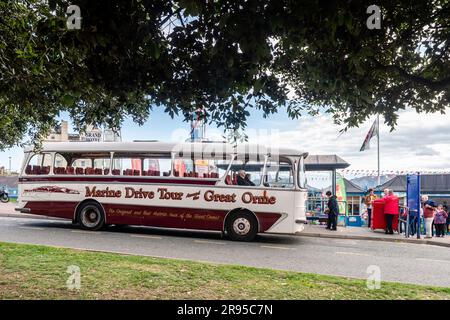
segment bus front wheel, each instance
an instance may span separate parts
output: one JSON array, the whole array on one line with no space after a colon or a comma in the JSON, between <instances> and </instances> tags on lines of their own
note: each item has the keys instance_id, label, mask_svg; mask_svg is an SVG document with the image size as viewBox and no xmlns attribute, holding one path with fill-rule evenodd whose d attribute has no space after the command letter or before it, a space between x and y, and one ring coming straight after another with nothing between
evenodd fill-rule
<instances>
[{"instance_id":1,"label":"bus front wheel","mask_svg":"<svg viewBox=\"0 0 450 320\"><path fill-rule=\"evenodd\" d=\"M249 212L243 211L238 212L234 213L229 217L227 218L226 225L226 230L227 234L231 240L238 241L252 241L255 237L258 231L258 223L254 215Z\"/></svg>"},{"instance_id":2,"label":"bus front wheel","mask_svg":"<svg viewBox=\"0 0 450 320\"><path fill-rule=\"evenodd\" d=\"M105 222L105 216L102 207L98 203L94 202L87 202L82 204L78 210L78 214L77 219L83 229L95 231L100 229L104 226Z\"/></svg>"}]
</instances>

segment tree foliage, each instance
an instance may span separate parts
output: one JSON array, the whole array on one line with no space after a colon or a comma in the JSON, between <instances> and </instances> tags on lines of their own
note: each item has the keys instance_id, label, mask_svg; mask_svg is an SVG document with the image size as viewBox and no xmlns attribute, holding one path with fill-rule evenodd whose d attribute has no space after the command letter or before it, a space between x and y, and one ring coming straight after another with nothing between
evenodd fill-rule
<instances>
[{"instance_id":1,"label":"tree foliage","mask_svg":"<svg viewBox=\"0 0 450 320\"><path fill-rule=\"evenodd\" d=\"M369 16L365 11L372 1L274 0L223 1L171 0L97 1L29 0L0 0L0 150L18 143L26 137L36 140L55 125L55 117L64 111L69 113L77 127L82 128L87 124L105 124L118 128L126 116L141 124L150 116L152 107L161 105L171 117L178 113L189 119L195 110L202 107L207 120L229 129L243 129L252 108L263 110L265 116L285 108L293 119L305 113L330 112L344 128L356 126L373 114L382 114L389 125L395 127L398 109L413 108L420 112L443 112L450 104L450 0L410 1L378 1L382 11L381 29L370 30L365 24ZM66 26L67 17L66 10L69 4L77 4L81 8L82 25L80 30L69 30Z\"/></svg>"}]
</instances>

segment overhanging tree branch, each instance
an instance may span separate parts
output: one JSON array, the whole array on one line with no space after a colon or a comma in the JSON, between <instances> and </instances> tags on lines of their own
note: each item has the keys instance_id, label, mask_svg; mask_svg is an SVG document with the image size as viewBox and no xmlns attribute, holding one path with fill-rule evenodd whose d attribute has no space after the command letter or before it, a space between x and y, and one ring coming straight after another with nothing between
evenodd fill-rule
<instances>
[{"instance_id":1,"label":"overhanging tree branch","mask_svg":"<svg viewBox=\"0 0 450 320\"><path fill-rule=\"evenodd\" d=\"M396 65L385 65L381 63L376 59L372 58L371 60L375 63L376 67L381 70L397 74L404 79L415 83L423 85L429 88L434 91L440 91L450 87L450 77L445 78L437 81L435 81L416 75L408 73L406 70Z\"/></svg>"}]
</instances>

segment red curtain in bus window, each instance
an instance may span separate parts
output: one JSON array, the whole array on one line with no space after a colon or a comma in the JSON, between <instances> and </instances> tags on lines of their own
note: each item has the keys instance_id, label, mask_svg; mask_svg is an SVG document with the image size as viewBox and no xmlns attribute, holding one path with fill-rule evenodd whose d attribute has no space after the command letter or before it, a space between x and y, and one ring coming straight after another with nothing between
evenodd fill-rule
<instances>
[{"instance_id":1,"label":"red curtain in bus window","mask_svg":"<svg viewBox=\"0 0 450 320\"><path fill-rule=\"evenodd\" d=\"M179 172L179 176L182 177L183 177L185 172L186 172L186 165L184 160L175 160L174 170Z\"/></svg>"},{"instance_id":2,"label":"red curtain in bus window","mask_svg":"<svg viewBox=\"0 0 450 320\"><path fill-rule=\"evenodd\" d=\"M141 159L131 159L132 170L139 170L140 173L142 167L141 164Z\"/></svg>"}]
</instances>

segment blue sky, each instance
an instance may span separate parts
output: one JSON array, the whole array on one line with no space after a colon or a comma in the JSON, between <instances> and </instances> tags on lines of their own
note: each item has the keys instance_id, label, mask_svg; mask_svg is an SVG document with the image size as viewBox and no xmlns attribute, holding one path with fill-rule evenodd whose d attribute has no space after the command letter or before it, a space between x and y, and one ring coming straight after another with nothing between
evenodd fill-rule
<instances>
[{"instance_id":1,"label":"blue sky","mask_svg":"<svg viewBox=\"0 0 450 320\"><path fill-rule=\"evenodd\" d=\"M354 128L339 136L340 127L334 124L329 115L320 115L315 117L305 116L295 120L289 119L286 113L281 110L278 114L272 115L265 119L260 111L254 110L249 118L247 131L251 142L271 141L281 146L292 147L308 151L312 154L336 154L342 157L351 164L351 169L376 170L376 139L372 140L371 149L363 152L359 152L362 142L374 119L368 120L358 128ZM401 111L397 129L391 133L386 125L381 124L381 170L449 170L450 165L450 147L448 143L450 139L450 116L438 114L418 114L411 110ZM147 122L141 128L130 120L125 121L122 128L122 135L123 141L131 141L135 139L154 139L164 141L184 140L188 138L189 124L182 121L181 117L171 119L169 115L165 114L163 108L155 108ZM12 156L12 170L20 168L22 157L22 149L17 147L0 153L0 166L8 167L8 157ZM220 139L223 131L210 125L206 130L207 137L214 140Z\"/></svg>"},{"instance_id":2,"label":"blue sky","mask_svg":"<svg viewBox=\"0 0 450 320\"><path fill-rule=\"evenodd\" d=\"M173 120L168 114L164 113L164 108L154 108L148 121L142 126L137 125L130 119L125 120L122 127L122 137L123 141L129 141L143 139L152 139L164 141L175 140L182 137L187 138L190 127L189 123L183 121L183 117L175 117ZM270 125L274 127L282 125L286 128L295 129L297 122L288 118L285 112L270 116L269 119L264 119L261 112L255 110L250 118L248 122L249 128L257 129L264 128ZM12 170L16 170L20 168L22 157L22 148L16 147L0 152L0 167L3 166L7 169L9 168L9 156L12 159L11 164ZM218 129L214 127L206 127L207 135L212 128L216 134L222 132L222 129ZM67 115L62 115L60 119L68 120L71 126L71 122ZM68 132L74 132L72 127Z\"/></svg>"}]
</instances>

